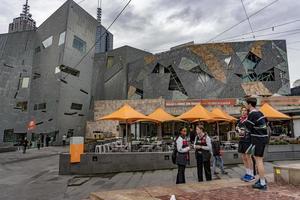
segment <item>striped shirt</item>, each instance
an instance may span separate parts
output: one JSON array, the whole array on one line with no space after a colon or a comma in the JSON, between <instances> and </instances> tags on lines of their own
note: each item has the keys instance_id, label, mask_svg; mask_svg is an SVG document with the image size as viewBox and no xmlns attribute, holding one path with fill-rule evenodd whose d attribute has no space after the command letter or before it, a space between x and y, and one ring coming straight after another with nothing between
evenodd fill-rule
<instances>
[{"instance_id":1,"label":"striped shirt","mask_svg":"<svg viewBox=\"0 0 300 200\"><path fill-rule=\"evenodd\" d=\"M245 125L249 131L251 136L254 137L268 137L267 126L267 121L263 114L259 111L255 109L256 110L253 110L249 113L247 121L246 120Z\"/></svg>"}]
</instances>

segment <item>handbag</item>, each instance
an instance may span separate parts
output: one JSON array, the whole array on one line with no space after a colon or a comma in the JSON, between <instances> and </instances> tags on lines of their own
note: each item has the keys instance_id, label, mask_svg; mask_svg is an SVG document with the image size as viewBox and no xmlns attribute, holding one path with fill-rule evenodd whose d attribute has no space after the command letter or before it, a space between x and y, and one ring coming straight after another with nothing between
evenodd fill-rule
<instances>
[{"instance_id":1,"label":"handbag","mask_svg":"<svg viewBox=\"0 0 300 200\"><path fill-rule=\"evenodd\" d=\"M204 162L209 161L210 161L211 155L210 151L206 150L201 150L202 155L203 159L203 161L206 161Z\"/></svg>"},{"instance_id":2,"label":"handbag","mask_svg":"<svg viewBox=\"0 0 300 200\"><path fill-rule=\"evenodd\" d=\"M201 149L195 152L198 152L196 153L202 155L202 159L204 162L209 161L210 161L212 155L211 154L209 150L205 150ZM199 140L198 135L196 139L197 140ZM206 138L206 135L205 136Z\"/></svg>"}]
</instances>

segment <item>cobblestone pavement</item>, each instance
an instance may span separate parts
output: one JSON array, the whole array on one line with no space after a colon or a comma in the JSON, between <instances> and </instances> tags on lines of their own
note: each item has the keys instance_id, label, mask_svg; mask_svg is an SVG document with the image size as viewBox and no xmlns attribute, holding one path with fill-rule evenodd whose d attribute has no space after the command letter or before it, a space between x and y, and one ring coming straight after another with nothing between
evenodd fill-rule
<instances>
[{"instance_id":1,"label":"cobblestone pavement","mask_svg":"<svg viewBox=\"0 0 300 200\"><path fill-rule=\"evenodd\" d=\"M89 198L90 193L96 192L116 190L148 188L155 186L162 186L175 185L176 176L177 170L163 170L139 172L133 172L110 174L94 177L62 176L58 175L58 153L68 151L68 147L48 147L40 150L34 149L29 149L25 155L20 152L16 152L0 153L0 199L11 200L21 199L24 200L80 200ZM212 184L216 186L218 181L224 181L228 183L235 179L240 177L244 172L243 165L224 166L228 172L228 175L221 175L213 176ZM187 168L186 173L187 183L194 183L197 179L197 173L195 168ZM273 166L279 164L300 163L299 161L290 161L282 162L265 163L267 173L272 174ZM75 177L77 178L75 182L80 184L69 185ZM163 193L156 196L162 196L167 194ZM139 199L146 200L144 197ZM197 183L196 185L202 185ZM118 200L116 198L112 200Z\"/></svg>"},{"instance_id":2,"label":"cobblestone pavement","mask_svg":"<svg viewBox=\"0 0 300 200\"><path fill-rule=\"evenodd\" d=\"M286 186L281 186L271 183L267 191L260 191L252 189L250 186L234 187L224 188L220 189L206 190L200 192L194 193L192 192L183 194L176 196L176 200L242 200L246 199L267 200L300 200L300 187L290 186L284 185ZM157 199L162 200L170 200L170 195L165 195L167 196L156 197Z\"/></svg>"}]
</instances>

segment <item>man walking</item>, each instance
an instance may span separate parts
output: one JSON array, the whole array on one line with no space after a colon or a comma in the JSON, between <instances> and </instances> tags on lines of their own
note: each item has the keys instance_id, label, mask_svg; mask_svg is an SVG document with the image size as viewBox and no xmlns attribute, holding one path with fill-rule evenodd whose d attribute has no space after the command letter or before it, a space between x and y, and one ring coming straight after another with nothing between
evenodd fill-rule
<instances>
[{"instance_id":1,"label":"man walking","mask_svg":"<svg viewBox=\"0 0 300 200\"><path fill-rule=\"evenodd\" d=\"M257 103L257 99L255 98L247 98L246 101L246 106L249 111L249 113L248 118L245 124L247 128L250 132L251 140L251 144L249 148L247 149L247 153L253 153L254 155L258 171L259 176L259 180L253 185L253 188L262 190L266 190L267 189L267 185L265 177L265 173L263 159L265 146L266 146L268 142L267 121L263 114L259 111L256 108Z\"/></svg>"},{"instance_id":2,"label":"man walking","mask_svg":"<svg viewBox=\"0 0 300 200\"><path fill-rule=\"evenodd\" d=\"M213 137L212 143L213 159L213 172L215 175L219 173L216 171L216 167L218 164L219 162L219 168L221 169L221 173L223 174L227 174L229 173L224 170L224 162L222 158L221 151L220 142L218 138L218 136L214 136L216 137Z\"/></svg>"},{"instance_id":3,"label":"man walking","mask_svg":"<svg viewBox=\"0 0 300 200\"><path fill-rule=\"evenodd\" d=\"M23 154L27 153L26 152L27 147L28 145L28 141L26 136L23 141L23 145L22 143L23 147Z\"/></svg>"},{"instance_id":4,"label":"man walking","mask_svg":"<svg viewBox=\"0 0 300 200\"><path fill-rule=\"evenodd\" d=\"M67 137L65 133L62 138L63 147L64 146L66 146L66 141Z\"/></svg>"}]
</instances>

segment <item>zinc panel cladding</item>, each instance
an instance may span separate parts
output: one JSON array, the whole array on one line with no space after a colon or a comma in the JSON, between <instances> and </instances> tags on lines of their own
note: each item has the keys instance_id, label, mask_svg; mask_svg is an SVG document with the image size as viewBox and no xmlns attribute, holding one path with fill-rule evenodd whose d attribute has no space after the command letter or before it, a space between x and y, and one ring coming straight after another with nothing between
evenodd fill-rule
<instances>
[{"instance_id":1,"label":"zinc panel cladding","mask_svg":"<svg viewBox=\"0 0 300 200\"><path fill-rule=\"evenodd\" d=\"M143 91L145 98L153 98L162 97L166 99L195 98L240 98L249 93L260 95L271 95L276 93L285 95L291 92L286 89L289 81L289 75L287 58L286 53L286 42L283 40L264 40L260 41L253 41L226 43L198 44L185 46L156 54L143 56L137 56L134 62L126 62L126 56L122 59L124 62L117 60L115 69L111 69L113 72L121 66L128 65L127 79L127 91L131 85ZM160 70L163 68L170 68L171 66L177 77L169 79L165 77L171 74L169 70ZM270 70L274 72L274 79L260 78L269 73ZM120 83L116 79L110 83L112 87L118 88ZM126 46L127 56L136 53L136 49L132 50ZM174 93L186 91L187 95L177 95ZM115 57L118 57L118 52L115 52ZM172 85L171 89L168 85ZM178 84L178 88L174 87Z\"/></svg>"}]
</instances>

